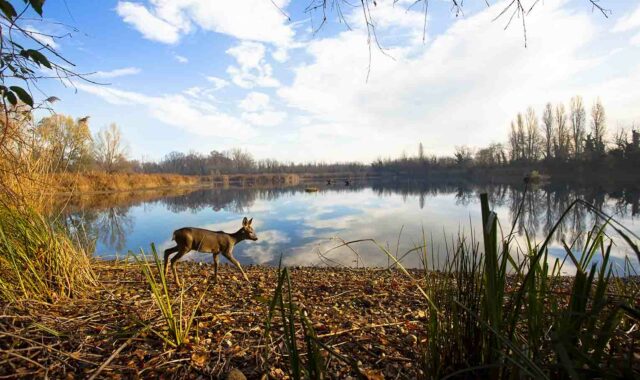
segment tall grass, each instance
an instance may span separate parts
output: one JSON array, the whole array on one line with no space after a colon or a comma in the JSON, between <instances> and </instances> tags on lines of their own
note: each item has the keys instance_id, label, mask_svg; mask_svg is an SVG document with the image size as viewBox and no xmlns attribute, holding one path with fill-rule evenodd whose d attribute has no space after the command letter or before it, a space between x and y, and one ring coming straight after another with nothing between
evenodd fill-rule
<instances>
[{"instance_id":1,"label":"tall grass","mask_svg":"<svg viewBox=\"0 0 640 380\"><path fill-rule=\"evenodd\" d=\"M67 230L54 222L55 216L48 216L45 211L51 203L52 180L51 175L53 165L51 155L40 154L40 141L35 137L32 113L18 106L4 112L0 128L2 138L0 145L0 299L7 301L17 301L21 299L33 299L51 302L59 298L77 295L95 285L95 276L92 270L89 257Z\"/></svg>"},{"instance_id":2,"label":"tall grass","mask_svg":"<svg viewBox=\"0 0 640 380\"><path fill-rule=\"evenodd\" d=\"M455 378L481 377L498 378L624 378L633 373L633 360L619 353L632 354L634 341L625 337L621 327L624 321L638 317L633 298L622 299L615 294L638 294L638 284L633 281L619 281L612 276L611 253L612 241L607 239L604 226L588 233L583 248L564 245L566 257L549 263L548 236L541 245L534 245L527 237L525 246L521 251L513 247L513 230L499 241L497 215L490 210L486 195L481 195L484 253L478 244L468 244L461 236L454 251L449 253L444 276L428 288L439 312L432 312L429 327L430 343L424 347L423 367L429 378ZM568 261L576 267L575 277L565 277L561 274ZM618 228L624 242L632 240Z\"/></svg>"},{"instance_id":3,"label":"tall grass","mask_svg":"<svg viewBox=\"0 0 640 380\"><path fill-rule=\"evenodd\" d=\"M22 209L0 205L0 298L7 301L16 301L22 299L33 299L51 302L60 298L73 296L82 293L96 284L95 276L91 268L90 258L69 235L66 230L53 224L37 211L28 208Z\"/></svg>"},{"instance_id":4,"label":"tall grass","mask_svg":"<svg viewBox=\"0 0 640 380\"><path fill-rule=\"evenodd\" d=\"M190 314L185 314L183 298L184 290L180 290L179 296L176 300L170 295L168 282L164 272L163 265L157 253L155 246L152 243L151 248L153 259L154 260L150 263L143 251L140 255L134 255L135 260L139 264L149 286L152 297L161 314L163 325L166 331L163 331L147 326L151 331L172 347L180 347L188 341L189 335L195 316L200 305L209 288L207 287L203 292ZM158 272L159 279L158 280L153 272Z\"/></svg>"}]
</instances>

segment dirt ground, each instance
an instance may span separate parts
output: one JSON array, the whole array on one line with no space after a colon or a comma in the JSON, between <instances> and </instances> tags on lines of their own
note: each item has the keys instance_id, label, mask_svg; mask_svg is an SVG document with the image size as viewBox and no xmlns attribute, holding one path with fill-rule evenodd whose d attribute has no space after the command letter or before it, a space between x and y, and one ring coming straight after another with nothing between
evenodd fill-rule
<instances>
[{"instance_id":1,"label":"dirt ground","mask_svg":"<svg viewBox=\"0 0 640 380\"><path fill-rule=\"evenodd\" d=\"M245 268L251 281L247 283L235 269L225 265L221 266L217 285L211 284L213 268L211 264L181 263L179 270L184 283L183 314L188 318L202 293L207 291L196 313L187 343L178 348L171 347L160 336L166 336L166 324L150 293L149 287L139 267L134 264L104 262L95 265L100 285L93 294L50 304L25 303L20 305L0 304L0 378L41 378L64 379L89 378L226 378L232 369L237 368L248 378L287 378L286 349L282 339L284 329L279 317L274 318L270 335L265 338L265 328L271 299L277 284L277 268L253 266ZM410 379L420 375L418 346L426 339L424 330L427 306L414 287L401 273L372 269L290 268L294 303L308 314L319 340L341 355L358 360L358 365L369 378ZM331 378L355 378L356 374L351 366L322 350L322 355L327 361ZM179 289L170 277L176 314L180 306ZM300 333L300 345L304 347Z\"/></svg>"}]
</instances>

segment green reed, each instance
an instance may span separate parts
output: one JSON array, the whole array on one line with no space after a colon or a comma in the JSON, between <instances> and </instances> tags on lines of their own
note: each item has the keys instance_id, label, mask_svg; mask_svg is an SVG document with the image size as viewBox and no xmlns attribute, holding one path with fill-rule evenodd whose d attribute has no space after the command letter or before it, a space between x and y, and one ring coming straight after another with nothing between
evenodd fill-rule
<instances>
[{"instance_id":1,"label":"green reed","mask_svg":"<svg viewBox=\"0 0 640 380\"><path fill-rule=\"evenodd\" d=\"M154 244L152 244L151 249L153 261L149 262L144 252L133 256L136 261L140 266L149 287L153 301L158 308L161 314L164 329L160 330L149 325L145 326L151 331L169 345L173 347L179 347L187 342L191 328L197 312L204 297L208 290L208 286L203 292L189 315L185 312L183 299L184 293L184 289L180 289L178 298L174 300L169 291L169 286L165 273L163 264L159 257ZM157 272L159 278L153 273Z\"/></svg>"}]
</instances>

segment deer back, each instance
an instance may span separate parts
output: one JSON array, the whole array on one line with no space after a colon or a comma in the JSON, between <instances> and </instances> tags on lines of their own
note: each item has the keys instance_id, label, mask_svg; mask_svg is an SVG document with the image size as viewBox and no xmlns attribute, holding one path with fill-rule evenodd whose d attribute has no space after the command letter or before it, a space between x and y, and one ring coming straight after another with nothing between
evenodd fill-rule
<instances>
[{"instance_id":1,"label":"deer back","mask_svg":"<svg viewBox=\"0 0 640 380\"><path fill-rule=\"evenodd\" d=\"M226 252L234 243L230 235L221 231L212 231L204 229L191 227L187 227L174 231L174 239L178 245L187 247L191 250L195 250L201 252L214 252L212 253Z\"/></svg>"}]
</instances>

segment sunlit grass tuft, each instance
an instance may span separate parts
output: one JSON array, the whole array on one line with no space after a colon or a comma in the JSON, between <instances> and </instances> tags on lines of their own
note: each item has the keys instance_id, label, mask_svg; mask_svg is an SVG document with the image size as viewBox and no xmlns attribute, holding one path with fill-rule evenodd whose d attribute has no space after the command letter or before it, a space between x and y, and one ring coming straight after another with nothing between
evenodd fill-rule
<instances>
[{"instance_id":1,"label":"sunlit grass tuft","mask_svg":"<svg viewBox=\"0 0 640 380\"><path fill-rule=\"evenodd\" d=\"M153 262L149 262L144 252L133 256L141 269L150 288L151 295L161 314L166 331L160 331L154 328L147 326L151 331L172 347L179 347L188 342L190 330L197 312L204 297L208 293L208 286L203 292L190 314L186 315L184 308L184 289L180 289L179 296L176 300L170 295L168 282L164 272L163 265L157 253L155 245L151 244L151 250L153 257ZM154 272L158 272L159 280L156 277ZM176 311L176 302L178 306Z\"/></svg>"},{"instance_id":2,"label":"sunlit grass tuft","mask_svg":"<svg viewBox=\"0 0 640 380\"><path fill-rule=\"evenodd\" d=\"M7 207L0 203L0 298L9 301L27 299L51 302L61 298L80 294L97 284L91 265L90 257L71 238L66 230L53 224L39 212L29 208Z\"/></svg>"}]
</instances>

